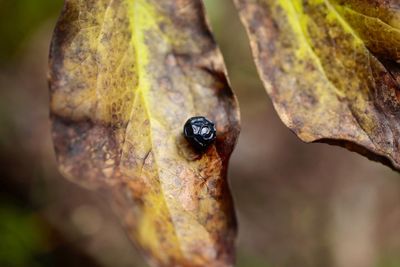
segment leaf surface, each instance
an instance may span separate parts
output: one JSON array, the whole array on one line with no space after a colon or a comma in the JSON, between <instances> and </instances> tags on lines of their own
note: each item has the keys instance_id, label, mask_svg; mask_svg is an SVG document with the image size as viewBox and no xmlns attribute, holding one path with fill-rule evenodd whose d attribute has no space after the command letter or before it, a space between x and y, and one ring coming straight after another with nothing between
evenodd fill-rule
<instances>
[{"instance_id":1,"label":"leaf surface","mask_svg":"<svg viewBox=\"0 0 400 267\"><path fill-rule=\"evenodd\" d=\"M64 176L84 186L97 189L110 199L130 237L146 255L150 263L156 266L232 266L236 226L232 202L226 178L228 161L239 133L239 113L236 100L228 84L222 58L205 21L201 0L161 1L149 0L67 0L54 33L50 55L50 69L51 113L54 143L60 169ZM182 136L182 128L187 119L197 115L206 116L217 124L217 142L203 154L194 151Z\"/></svg>"},{"instance_id":2,"label":"leaf surface","mask_svg":"<svg viewBox=\"0 0 400 267\"><path fill-rule=\"evenodd\" d=\"M324 142L344 146L399 170L400 166L400 107L399 103L400 97L400 6L397 0L260 0L235 0L243 22L248 31L254 56L260 75L278 113L283 122L305 142Z\"/></svg>"}]
</instances>

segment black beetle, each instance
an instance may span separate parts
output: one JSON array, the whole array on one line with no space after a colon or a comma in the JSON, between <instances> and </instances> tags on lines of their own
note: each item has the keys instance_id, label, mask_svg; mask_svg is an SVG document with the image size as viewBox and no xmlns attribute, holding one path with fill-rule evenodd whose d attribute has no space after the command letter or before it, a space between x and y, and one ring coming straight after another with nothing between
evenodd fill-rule
<instances>
[{"instance_id":1,"label":"black beetle","mask_svg":"<svg viewBox=\"0 0 400 267\"><path fill-rule=\"evenodd\" d=\"M196 116L198 117L193 117L188 120L187 121L184 126L183 133L185 137L196 150L201 151L205 150L208 147L215 141L216 137L216 131L215 124L211 121L206 118L201 116Z\"/></svg>"}]
</instances>

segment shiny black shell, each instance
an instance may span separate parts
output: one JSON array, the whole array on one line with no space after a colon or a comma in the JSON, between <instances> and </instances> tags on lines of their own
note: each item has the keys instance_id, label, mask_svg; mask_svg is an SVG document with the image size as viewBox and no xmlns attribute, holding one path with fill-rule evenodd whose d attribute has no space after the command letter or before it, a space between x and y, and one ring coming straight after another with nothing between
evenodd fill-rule
<instances>
[{"instance_id":1,"label":"shiny black shell","mask_svg":"<svg viewBox=\"0 0 400 267\"><path fill-rule=\"evenodd\" d=\"M193 117L188 120L187 121L184 126L183 133L185 137L192 146L197 150L204 150L208 148L215 141L216 137L216 131L215 124L211 121L204 117L199 116L197 117Z\"/></svg>"}]
</instances>

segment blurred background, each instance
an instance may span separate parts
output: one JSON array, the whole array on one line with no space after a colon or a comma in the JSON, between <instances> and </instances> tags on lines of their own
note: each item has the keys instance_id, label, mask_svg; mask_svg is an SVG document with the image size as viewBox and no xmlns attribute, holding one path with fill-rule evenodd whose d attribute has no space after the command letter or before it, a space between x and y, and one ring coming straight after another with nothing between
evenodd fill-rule
<instances>
[{"instance_id":1,"label":"blurred background","mask_svg":"<svg viewBox=\"0 0 400 267\"><path fill-rule=\"evenodd\" d=\"M225 58L233 87L240 101L242 116L242 133L230 167L230 181L236 204L240 228L238 244L238 267L400 267L400 176L389 169L343 149L322 144L303 144L280 122L260 82L251 58L247 38L230 0L205 0L208 15ZM0 0L0 235L0 267L46 267L51 266L98 267L141 267L146 265L132 247L104 199L65 181L57 172L49 131L47 73L47 58L52 31L63 0Z\"/></svg>"}]
</instances>

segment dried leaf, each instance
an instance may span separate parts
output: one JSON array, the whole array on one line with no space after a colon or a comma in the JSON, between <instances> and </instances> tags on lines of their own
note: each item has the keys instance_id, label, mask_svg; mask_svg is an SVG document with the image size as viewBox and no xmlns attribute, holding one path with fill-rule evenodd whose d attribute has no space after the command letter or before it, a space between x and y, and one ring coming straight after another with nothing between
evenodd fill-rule
<instances>
[{"instance_id":1,"label":"dried leaf","mask_svg":"<svg viewBox=\"0 0 400 267\"><path fill-rule=\"evenodd\" d=\"M50 60L51 113L53 128L53 137L60 170L69 179L87 187L96 188L110 198L130 236L155 266L232 266L236 231L233 208L226 177L228 161L239 132L239 114L236 100L228 84L222 58L205 21L201 0L162 1L152 0L67 0L53 37ZM202 114L217 124L217 142L203 154L193 151L182 135L182 129L187 118Z\"/></svg>"},{"instance_id":2,"label":"dried leaf","mask_svg":"<svg viewBox=\"0 0 400 267\"><path fill-rule=\"evenodd\" d=\"M259 0L235 0L251 40L251 45L260 75L279 115L285 124L306 142L318 141L341 145L400 170L400 107L399 103L400 97L400 6L396 0Z\"/></svg>"}]
</instances>

